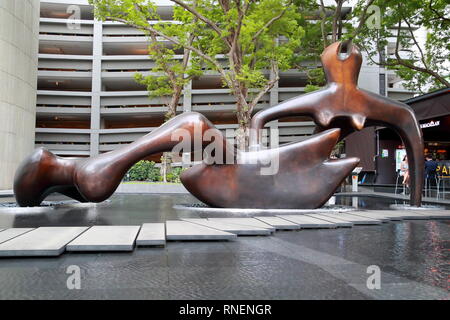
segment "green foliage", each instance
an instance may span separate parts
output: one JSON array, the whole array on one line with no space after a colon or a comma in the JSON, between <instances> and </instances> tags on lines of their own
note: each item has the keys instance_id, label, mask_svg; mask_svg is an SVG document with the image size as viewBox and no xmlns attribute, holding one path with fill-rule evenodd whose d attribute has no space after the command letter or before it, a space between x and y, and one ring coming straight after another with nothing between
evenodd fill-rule
<instances>
[{"instance_id":1,"label":"green foliage","mask_svg":"<svg viewBox=\"0 0 450 320\"><path fill-rule=\"evenodd\" d=\"M166 23L159 18L154 1L146 0L88 0L95 6L96 17L103 20L110 19L123 22L142 29L150 36L160 36L173 43L172 49L151 50L153 57L158 62L152 71L162 73L156 77L137 75L135 80L147 86L148 91L154 96L168 96L174 93L175 84L182 87L185 80L180 74L188 74L191 78L200 75L205 68L217 71L221 74L224 87L228 87L237 99L237 115L240 122L246 123L259 97L270 89L273 82L264 74L263 70L271 69L275 71L291 69L294 64L295 51L300 47L300 42L305 30L297 23L302 14L290 0L229 1L225 5L221 5L215 0L185 0L179 5L174 3L174 23ZM179 60L174 59L174 52L182 48L191 50L191 64L186 70ZM250 87L261 90L252 96L252 104L247 104ZM228 60L228 65L224 67L223 58L217 55L224 55ZM174 72L176 79L167 72L167 66ZM280 37L285 40L277 42ZM154 24L148 21L154 19Z\"/></svg>"},{"instance_id":2,"label":"green foliage","mask_svg":"<svg viewBox=\"0 0 450 320\"><path fill-rule=\"evenodd\" d=\"M181 172L183 171L183 168L179 167L175 167L171 169L170 173L167 174L167 181L173 183L179 183L181 182L180 179Z\"/></svg>"},{"instance_id":3,"label":"green foliage","mask_svg":"<svg viewBox=\"0 0 450 320\"><path fill-rule=\"evenodd\" d=\"M300 46L300 41L304 30L297 25L296 19L300 15L293 5L287 5L289 1L271 0L251 1L241 24L239 24L239 8L235 3L248 3L248 1L230 2L228 10L223 9L215 0L196 1L195 10L221 28L221 34L216 33L210 26L196 18L192 13L179 6L175 6L174 11L175 20L182 22L184 28L197 35L199 39L193 44L197 49L216 60L215 56L219 54L229 55L231 50L227 44L237 33L236 28L241 27L236 42L237 53L243 61L228 56L230 63L224 85L230 87L230 82L236 80L243 86L247 88L263 88L269 80L264 76L262 70L271 68L274 61L278 69L285 70L291 67L295 49ZM178 29L179 25L164 26L165 33L179 35ZM264 28L267 22L284 11L286 9L282 17L268 27ZM289 39L276 45L275 39L281 35ZM209 68L217 70L217 66L209 61L204 61ZM194 1L183 1L187 4L193 6ZM185 43L186 39L181 38L181 42ZM256 39L254 37L259 31L260 33Z\"/></svg>"},{"instance_id":4,"label":"green foliage","mask_svg":"<svg viewBox=\"0 0 450 320\"><path fill-rule=\"evenodd\" d=\"M155 167L155 162L145 160L141 160L132 166L129 170L126 176L128 181L159 181L159 169Z\"/></svg>"},{"instance_id":5,"label":"green foliage","mask_svg":"<svg viewBox=\"0 0 450 320\"><path fill-rule=\"evenodd\" d=\"M96 17L102 20L110 19L122 22L130 25L144 32L148 37L150 43L149 48L149 57L155 62L155 66L151 69L149 74L145 76L141 73L136 73L134 77L136 81L146 87L150 98L162 97L164 104L169 108L165 118L169 119L175 115L176 106L181 95L182 88L191 78L202 74L201 62L198 58L194 56L189 64L175 54L175 50L180 49L180 46L169 47L162 44L155 33L148 30L148 26L152 26L157 30L168 30L168 34L185 39L189 37L188 31L182 24L175 27L167 26L167 22L162 21L157 11L157 6L153 1L143 0L89 0L89 2L95 6L95 13ZM185 50L183 54L192 54Z\"/></svg>"},{"instance_id":6,"label":"green foliage","mask_svg":"<svg viewBox=\"0 0 450 320\"><path fill-rule=\"evenodd\" d=\"M304 91L306 92L304 93L307 93L319 90L320 88L321 90L321 87L316 85L307 84Z\"/></svg>"},{"instance_id":7,"label":"green foliage","mask_svg":"<svg viewBox=\"0 0 450 320\"><path fill-rule=\"evenodd\" d=\"M385 63L389 69L395 70L397 74L406 81L405 87L409 89L424 93L450 85L450 65L448 60L450 53L450 22L449 18L450 8L447 0L375 0L374 4L381 8L381 19L380 28L374 28L365 23L354 41L366 50L370 58L376 62L380 48L386 47L389 39L394 39L398 45L398 57L395 53L396 49L391 47L391 54ZM362 9L361 0L359 5L354 12L355 16L360 14ZM422 42L419 36L420 32L426 33Z\"/></svg>"},{"instance_id":8,"label":"green foliage","mask_svg":"<svg viewBox=\"0 0 450 320\"><path fill-rule=\"evenodd\" d=\"M384 51L389 41L398 40L402 60L392 55L385 62L386 67L395 71L404 81L406 88L424 93L449 85L450 30L449 19L450 7L447 0L357 0L348 20L337 18L342 24L342 34L337 30L333 30L333 20L339 15L335 5L320 7L321 0L295 0L295 4L303 14L297 21L305 32L301 42L301 47L296 53L294 60L295 67L306 72L308 77L308 91L323 85L325 79L321 67L317 67L320 62L320 55L325 46L330 44L329 34L337 31L338 39L342 40L351 39L368 53L370 59L375 63L380 64L378 60L379 52ZM418 39L418 47L408 29L410 24L412 28L421 28L413 33L417 35L422 29L427 33L423 42ZM398 37L397 33L398 21L402 22L402 31ZM322 8L328 13L323 14ZM343 5L349 5L345 0ZM323 34L328 35L324 40Z\"/></svg>"},{"instance_id":9,"label":"green foliage","mask_svg":"<svg viewBox=\"0 0 450 320\"><path fill-rule=\"evenodd\" d=\"M125 181L141 181L156 182L163 181L163 177L161 175L160 170L153 161L141 160L132 166L129 170L125 176ZM167 175L167 182L174 183L180 183L180 177L181 173L184 169L180 167L173 167Z\"/></svg>"}]
</instances>

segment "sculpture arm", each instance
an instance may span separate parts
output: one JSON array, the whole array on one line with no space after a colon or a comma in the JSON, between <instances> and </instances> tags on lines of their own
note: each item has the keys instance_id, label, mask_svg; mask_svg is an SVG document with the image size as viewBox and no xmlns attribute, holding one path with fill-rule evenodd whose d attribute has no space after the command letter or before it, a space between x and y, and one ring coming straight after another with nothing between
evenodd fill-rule
<instances>
[{"instance_id":1,"label":"sculpture arm","mask_svg":"<svg viewBox=\"0 0 450 320\"><path fill-rule=\"evenodd\" d=\"M287 100L275 106L259 111L252 117L251 126L250 146L256 146L260 144L262 136L262 130L266 123L282 118L296 116L311 116L315 122L322 126L326 126L330 119L327 119L324 114L319 112L319 106L324 104L324 100L326 101L333 88L327 86L327 88L307 94Z\"/></svg>"},{"instance_id":2,"label":"sculpture arm","mask_svg":"<svg viewBox=\"0 0 450 320\"><path fill-rule=\"evenodd\" d=\"M408 105L382 97L363 90L367 102L369 113L367 116L368 121L368 125L382 125L390 128L398 134L404 143L407 153L410 178L411 198L411 205L420 206L422 197L422 192L424 181L424 147L422 131L412 109Z\"/></svg>"}]
</instances>

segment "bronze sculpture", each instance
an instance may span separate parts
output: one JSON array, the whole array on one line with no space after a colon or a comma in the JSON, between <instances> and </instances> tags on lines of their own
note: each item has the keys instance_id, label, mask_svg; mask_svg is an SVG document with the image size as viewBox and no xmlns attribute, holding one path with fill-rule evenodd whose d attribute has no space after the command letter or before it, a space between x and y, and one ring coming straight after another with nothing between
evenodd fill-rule
<instances>
[{"instance_id":1,"label":"bronze sculpture","mask_svg":"<svg viewBox=\"0 0 450 320\"><path fill-rule=\"evenodd\" d=\"M271 149L237 153L242 163L230 164L215 164L209 165L202 163L182 172L181 181L188 191L205 203L214 207L241 208L303 208L307 209L321 207L333 194L339 185L359 163L359 158L352 158L333 160L328 159L332 150L339 138L340 129L331 129L315 135L305 141L287 144L275 149ZM279 169L267 175L260 172L266 163L278 162Z\"/></svg>"},{"instance_id":2,"label":"bronze sculpture","mask_svg":"<svg viewBox=\"0 0 450 320\"><path fill-rule=\"evenodd\" d=\"M357 83L362 60L362 56L357 48L349 42L336 42L327 47L322 54L321 58L327 81L327 86L320 90L293 98L271 108L262 110L253 116L251 127L259 132L267 122L285 117L305 115L312 117L317 126L316 132L332 128L341 128L341 139L355 131L370 126L383 126L390 127L399 134L405 145L409 162L409 168L411 176L411 205L420 206L422 197L423 181L424 146L422 132L411 108L407 105L358 88ZM255 135L251 144L259 145L260 135Z\"/></svg>"},{"instance_id":3,"label":"bronze sculpture","mask_svg":"<svg viewBox=\"0 0 450 320\"><path fill-rule=\"evenodd\" d=\"M179 115L153 131L132 143L116 150L88 159L66 159L58 157L45 149L39 148L24 161L16 173L14 190L18 204L22 206L38 206L50 193L57 192L82 202L100 202L109 198L114 192L130 167L139 160L155 153L172 150L180 141L172 138L172 133L179 129L186 130L191 140L201 141L200 145L193 142L191 151L203 150L210 142L204 139L206 130L212 130L215 136L222 139L217 145L222 148L222 159L215 159L222 164L197 165L183 172L181 178L182 182L188 190L201 200L210 205L224 207L295 208L299 207L314 208L323 205L329 198L341 182L360 161L356 158L333 160L327 159L339 137L340 129L332 129L316 135L306 141L291 144L275 149L247 152L236 151L223 136L204 116L198 113L190 112ZM260 169L275 159L280 161L280 168L272 175L260 175ZM225 158L231 159L233 164L226 164ZM245 163L236 163L238 158Z\"/></svg>"},{"instance_id":4,"label":"bronze sculpture","mask_svg":"<svg viewBox=\"0 0 450 320\"><path fill-rule=\"evenodd\" d=\"M227 142L225 137L203 115L193 112L183 113L132 143L116 150L87 159L63 159L40 147L23 162L15 174L14 191L19 206L37 206L51 193L58 192L82 202L100 202L109 198L114 192L129 168L138 161L155 153L170 151L181 141L172 138L173 131L182 130L188 133L193 143L189 151L197 152L205 149L211 142L203 138L208 130L218 144L223 158L212 164L202 163L183 172L181 178L183 184L195 196L210 206L252 208L314 208L322 206L331 196L342 181L360 161L356 158L332 160L328 158L335 143L354 129L360 130L366 125L382 124L390 126L397 130L405 142L409 159L412 159L411 172L415 178L412 182L412 203L420 206L421 194L421 159L423 148L421 132L413 113L407 106L370 93L359 90L356 86L361 61L361 57L355 46L345 59L337 57L344 46L336 42L325 50L322 58L329 85L325 89L295 98L257 113L252 120L252 127L261 130L266 122L283 117L295 115L311 115L319 127L319 132L305 141L285 145L275 149L250 151L239 151ZM261 174L261 170L269 161L279 161L279 167L277 171L267 175ZM254 146L259 146L260 134L252 139ZM231 164L223 160L232 158ZM352 127L346 127L348 119Z\"/></svg>"},{"instance_id":5,"label":"bronze sculpture","mask_svg":"<svg viewBox=\"0 0 450 320\"><path fill-rule=\"evenodd\" d=\"M172 119L150 133L130 144L107 153L101 154L95 157L86 159L67 159L56 156L44 148L37 148L29 157L25 159L16 171L14 182L14 192L17 202L21 206L38 206L50 193L57 192L82 202L100 202L109 198L114 192L129 168L138 161L155 153L170 151L179 141L172 141L172 132L178 129L183 129L192 133L192 139L196 139L194 132L194 128L201 128L199 134L203 135L206 130L215 130L220 137L221 134L202 114L190 112L179 115ZM227 145L225 138L223 145L226 149ZM225 154L230 151L225 150Z\"/></svg>"}]
</instances>

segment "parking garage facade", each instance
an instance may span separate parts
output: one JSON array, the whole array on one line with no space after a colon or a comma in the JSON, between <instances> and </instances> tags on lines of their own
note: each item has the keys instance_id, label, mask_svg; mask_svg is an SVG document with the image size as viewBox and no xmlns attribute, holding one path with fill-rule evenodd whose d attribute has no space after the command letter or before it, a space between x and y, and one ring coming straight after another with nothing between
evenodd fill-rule
<instances>
[{"instance_id":1,"label":"parking garage facade","mask_svg":"<svg viewBox=\"0 0 450 320\"><path fill-rule=\"evenodd\" d=\"M38 79L36 118L36 147L43 146L59 156L72 157L86 157L109 151L135 140L163 123L166 109L162 98L149 98L147 90L133 79L136 72L147 74L155 64L148 56L148 41L146 36L138 30L116 22L108 21L103 22L95 20L92 7L85 0L68 0L48 1L42 0L40 12ZM177 112L196 111L202 113L231 138L238 127L235 114L235 99L222 84L219 74L211 70L205 70L204 75L194 79L185 87ZM272 146L306 139L314 130L314 123L308 118L291 118L271 122L266 126L275 130L266 130L265 136ZM280 80L274 88L260 99L255 111L270 107L290 98L303 94L307 81L306 74L295 70L280 73ZM389 86L389 72L379 67L364 64L361 71L359 87L396 98L412 96L410 92ZM161 5L158 9L162 19L171 21L173 7ZM156 155L152 158L157 161L160 155ZM267 71L267 78L272 75Z\"/></svg>"}]
</instances>

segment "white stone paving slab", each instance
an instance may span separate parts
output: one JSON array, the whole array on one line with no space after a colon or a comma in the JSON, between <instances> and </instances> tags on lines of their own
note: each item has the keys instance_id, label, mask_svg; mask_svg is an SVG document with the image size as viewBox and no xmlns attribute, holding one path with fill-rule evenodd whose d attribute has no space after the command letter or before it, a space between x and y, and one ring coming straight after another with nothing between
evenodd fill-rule
<instances>
[{"instance_id":1,"label":"white stone paving slab","mask_svg":"<svg viewBox=\"0 0 450 320\"><path fill-rule=\"evenodd\" d=\"M392 221L399 221L404 220L403 217L395 213L396 212L392 213L394 211L392 210L366 210L368 211L363 211L369 213L375 217L381 217L386 218Z\"/></svg>"},{"instance_id":2,"label":"white stone paving slab","mask_svg":"<svg viewBox=\"0 0 450 320\"><path fill-rule=\"evenodd\" d=\"M418 213L416 213L411 210L399 211L401 210L390 210L392 211L381 210L379 211L371 210L371 212L378 212L382 213L386 215L395 216L401 217L404 220L424 220L429 219L429 217Z\"/></svg>"},{"instance_id":3,"label":"white stone paving slab","mask_svg":"<svg viewBox=\"0 0 450 320\"><path fill-rule=\"evenodd\" d=\"M69 243L66 247L66 251L132 251L134 247L135 241L141 226L94 226Z\"/></svg>"},{"instance_id":4,"label":"white stone paving slab","mask_svg":"<svg viewBox=\"0 0 450 320\"><path fill-rule=\"evenodd\" d=\"M223 222L213 221L207 219L195 218L190 219L182 219L185 221L201 225L207 227L215 229L232 233L238 235L269 235L272 233L269 229L250 226L244 225L235 224Z\"/></svg>"},{"instance_id":5,"label":"white stone paving slab","mask_svg":"<svg viewBox=\"0 0 450 320\"><path fill-rule=\"evenodd\" d=\"M423 215L428 217L432 219L450 219L450 210L416 210L418 211L412 210L415 213Z\"/></svg>"},{"instance_id":6,"label":"white stone paving slab","mask_svg":"<svg viewBox=\"0 0 450 320\"><path fill-rule=\"evenodd\" d=\"M6 229L1 232L0 233L0 244L7 241L26 233L30 231L34 230L34 228L9 228L11 229Z\"/></svg>"},{"instance_id":7,"label":"white stone paving slab","mask_svg":"<svg viewBox=\"0 0 450 320\"><path fill-rule=\"evenodd\" d=\"M369 212L361 211L351 211L353 212L349 212L346 214L354 215L365 218L376 219L374 220L379 220L385 223L389 222L391 220L387 217L382 215L377 215Z\"/></svg>"},{"instance_id":8,"label":"white stone paving slab","mask_svg":"<svg viewBox=\"0 0 450 320\"><path fill-rule=\"evenodd\" d=\"M375 224L379 224L383 223L380 220L352 215L345 213L323 213L323 215L337 219L351 222L355 225L362 225Z\"/></svg>"},{"instance_id":9,"label":"white stone paving slab","mask_svg":"<svg viewBox=\"0 0 450 320\"><path fill-rule=\"evenodd\" d=\"M330 217L320 214L311 214L307 216L310 216L319 219L334 223L339 227L352 227L353 225L353 223L348 221L345 221L338 219Z\"/></svg>"},{"instance_id":10,"label":"white stone paving slab","mask_svg":"<svg viewBox=\"0 0 450 320\"><path fill-rule=\"evenodd\" d=\"M138 236L136 240L136 246L158 246L165 245L166 240L165 229L165 223L144 223L141 228Z\"/></svg>"},{"instance_id":11,"label":"white stone paving slab","mask_svg":"<svg viewBox=\"0 0 450 320\"><path fill-rule=\"evenodd\" d=\"M275 228L274 227L259 220L254 218L248 218L245 217L241 218L208 218L208 220L213 221L229 223L242 225L268 229L273 232L275 232Z\"/></svg>"},{"instance_id":12,"label":"white stone paving slab","mask_svg":"<svg viewBox=\"0 0 450 320\"><path fill-rule=\"evenodd\" d=\"M302 229L305 228L337 228L337 225L335 223L315 218L311 217L307 215L279 215L280 218L299 224Z\"/></svg>"},{"instance_id":13,"label":"white stone paving slab","mask_svg":"<svg viewBox=\"0 0 450 320\"><path fill-rule=\"evenodd\" d=\"M280 230L296 230L301 229L300 225L299 225L295 223L278 217L262 216L256 216L255 219L257 219L261 221L274 227L275 229Z\"/></svg>"},{"instance_id":14,"label":"white stone paving slab","mask_svg":"<svg viewBox=\"0 0 450 320\"><path fill-rule=\"evenodd\" d=\"M231 233L222 231L216 229L210 228L197 224L185 221L173 220L167 220L166 223L166 239L169 240L232 240L236 238L236 234Z\"/></svg>"},{"instance_id":15,"label":"white stone paving slab","mask_svg":"<svg viewBox=\"0 0 450 320\"><path fill-rule=\"evenodd\" d=\"M197 206L187 205L174 205L173 208L177 210L202 212L213 213L239 214L258 215L264 214L277 215L289 215L310 213L329 212L344 212L353 210L355 209L349 208L330 208L322 209L324 208L314 209L262 209L240 208L217 208Z\"/></svg>"},{"instance_id":16,"label":"white stone paving slab","mask_svg":"<svg viewBox=\"0 0 450 320\"><path fill-rule=\"evenodd\" d=\"M65 248L68 243L88 229L88 227L41 227L0 244L0 256L4 257L19 256L57 256L64 252Z\"/></svg>"}]
</instances>

